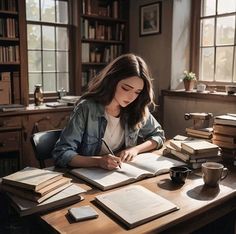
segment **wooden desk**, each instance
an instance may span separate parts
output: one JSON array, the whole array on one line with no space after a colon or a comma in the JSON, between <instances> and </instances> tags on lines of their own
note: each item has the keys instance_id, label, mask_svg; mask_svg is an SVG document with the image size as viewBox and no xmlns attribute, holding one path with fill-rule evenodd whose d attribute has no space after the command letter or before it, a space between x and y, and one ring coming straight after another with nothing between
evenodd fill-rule
<instances>
[{"instance_id":1,"label":"wooden desk","mask_svg":"<svg viewBox=\"0 0 236 234\"><path fill-rule=\"evenodd\" d=\"M74 223L67 214L68 207L48 214L42 215L41 219L51 226L56 233L66 233L70 234L79 233L134 233L157 233L161 232L168 233L189 233L200 228L209 223L235 210L236 210L236 171L230 170L230 174L221 184L219 188L208 188L204 187L200 172L195 172L191 174L183 186L176 186L171 181L168 174L161 175L156 177L140 181L136 183L144 186L154 192L170 200L181 208L177 211L176 211L140 226L130 230L128 230L117 220L101 209L92 202L97 194L102 193L100 190L93 188L84 195L85 200L72 206L92 205L100 215L97 219ZM78 183L83 187L84 184Z\"/></svg>"}]
</instances>

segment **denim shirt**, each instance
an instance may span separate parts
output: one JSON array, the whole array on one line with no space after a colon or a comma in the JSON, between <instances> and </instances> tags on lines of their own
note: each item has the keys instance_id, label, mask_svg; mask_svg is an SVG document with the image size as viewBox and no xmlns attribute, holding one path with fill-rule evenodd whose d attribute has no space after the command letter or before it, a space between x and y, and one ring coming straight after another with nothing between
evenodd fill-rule
<instances>
[{"instance_id":1,"label":"denim shirt","mask_svg":"<svg viewBox=\"0 0 236 234\"><path fill-rule=\"evenodd\" d=\"M59 140L58 140L52 153L54 159L57 166L66 167L73 157L77 155L89 156L98 155L101 149L102 143L101 138L103 138L107 124L107 121L105 117L105 110L104 106L91 100L82 100L75 108L66 127L64 128L62 132ZM157 141L157 148L160 148L163 144L165 140L164 133L160 125L150 113L149 114L148 119L142 126L140 129L132 129L128 128L128 124L125 124L124 134L125 136L125 148L131 147L137 145L138 137L142 137L145 140L151 139Z\"/></svg>"}]
</instances>

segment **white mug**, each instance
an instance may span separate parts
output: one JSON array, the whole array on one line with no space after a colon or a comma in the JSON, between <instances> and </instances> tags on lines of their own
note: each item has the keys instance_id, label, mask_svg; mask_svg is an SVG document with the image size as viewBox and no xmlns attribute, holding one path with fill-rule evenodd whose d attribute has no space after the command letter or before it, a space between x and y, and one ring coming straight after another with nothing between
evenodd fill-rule
<instances>
[{"instance_id":1,"label":"white mug","mask_svg":"<svg viewBox=\"0 0 236 234\"><path fill-rule=\"evenodd\" d=\"M206 88L206 85L202 83L198 84L197 85L197 92L204 92Z\"/></svg>"}]
</instances>

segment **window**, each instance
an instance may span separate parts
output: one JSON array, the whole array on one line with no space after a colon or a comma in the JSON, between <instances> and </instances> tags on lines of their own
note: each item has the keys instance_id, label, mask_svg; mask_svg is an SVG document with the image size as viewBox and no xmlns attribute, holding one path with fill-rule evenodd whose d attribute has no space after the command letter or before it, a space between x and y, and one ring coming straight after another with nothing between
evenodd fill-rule
<instances>
[{"instance_id":1,"label":"window","mask_svg":"<svg viewBox=\"0 0 236 234\"><path fill-rule=\"evenodd\" d=\"M200 26L199 30L200 36L199 41L193 38L193 39L199 45L197 54L199 63L199 80L217 84L230 83L236 83L236 52L235 48L236 44L235 32L236 16L236 0L202 0L202 1L196 1L192 4L199 4L201 3L201 7L197 7L200 11ZM199 23L195 18L195 22Z\"/></svg>"},{"instance_id":2,"label":"window","mask_svg":"<svg viewBox=\"0 0 236 234\"><path fill-rule=\"evenodd\" d=\"M53 93L62 88L69 92L69 35L68 4L68 0L26 0L26 9L27 31L28 53L28 66L29 88L29 93L33 94L35 84L41 84L43 89L44 93Z\"/></svg>"}]
</instances>

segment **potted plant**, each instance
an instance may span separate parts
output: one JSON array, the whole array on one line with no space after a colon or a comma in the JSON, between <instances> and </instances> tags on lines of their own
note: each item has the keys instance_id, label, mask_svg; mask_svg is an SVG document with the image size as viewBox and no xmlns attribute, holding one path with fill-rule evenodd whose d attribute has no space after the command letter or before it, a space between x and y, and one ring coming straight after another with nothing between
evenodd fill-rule
<instances>
[{"instance_id":1,"label":"potted plant","mask_svg":"<svg viewBox=\"0 0 236 234\"><path fill-rule=\"evenodd\" d=\"M189 72L185 70L184 72L183 83L184 81L184 86L186 91L190 91L193 90L196 79L196 77L195 73L191 72Z\"/></svg>"}]
</instances>

